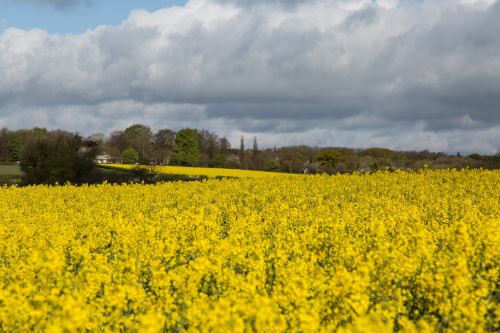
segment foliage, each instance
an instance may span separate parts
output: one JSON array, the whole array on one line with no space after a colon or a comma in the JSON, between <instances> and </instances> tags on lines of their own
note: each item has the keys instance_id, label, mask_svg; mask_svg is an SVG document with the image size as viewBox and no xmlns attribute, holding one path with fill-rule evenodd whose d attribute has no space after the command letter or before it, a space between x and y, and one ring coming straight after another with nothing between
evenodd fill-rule
<instances>
[{"instance_id":1,"label":"foliage","mask_svg":"<svg viewBox=\"0 0 500 333\"><path fill-rule=\"evenodd\" d=\"M21 171L19 166L15 164L10 164L0 163L0 175L5 176L22 176L23 174Z\"/></svg>"},{"instance_id":2,"label":"foliage","mask_svg":"<svg viewBox=\"0 0 500 333\"><path fill-rule=\"evenodd\" d=\"M100 152L108 154L117 159L125 149L132 147L140 153L139 163L167 164L188 165L264 170L268 161L278 160L282 171L290 173L303 173L306 169L311 172L345 173L358 172L372 172L389 169L417 170L427 164L431 169L466 168L500 169L500 155L488 155L472 154L468 156L449 155L441 152L417 151L393 151L389 149L375 147L366 149L309 147L304 145L260 149L254 136L252 149L245 149L244 137L241 137L239 149L232 149L227 139L205 129L201 130L189 129L193 134L187 145L186 140L182 140L176 145L176 132L166 128L153 133L147 125L135 124L122 131L118 130L111 133L109 139L99 133L89 136L86 140L96 144ZM36 137L47 134L47 129L35 128L30 130L9 131L8 129L0 129L0 161L18 161L25 143ZM196 131L198 144L194 144L194 131ZM337 156L327 156L333 154Z\"/></svg>"},{"instance_id":3,"label":"foliage","mask_svg":"<svg viewBox=\"0 0 500 333\"><path fill-rule=\"evenodd\" d=\"M7 137L3 136L0 140L7 140L7 144L9 149L7 156L6 161L18 161L21 159L22 151L26 142L32 141L37 139L48 134L48 132L46 129L36 127L32 129L23 129L16 131L7 131Z\"/></svg>"},{"instance_id":4,"label":"foliage","mask_svg":"<svg viewBox=\"0 0 500 333\"><path fill-rule=\"evenodd\" d=\"M206 155L206 160L209 161L213 159L219 151L218 143L219 139L217 135L207 130L198 131L198 138L200 151L201 155Z\"/></svg>"},{"instance_id":5,"label":"foliage","mask_svg":"<svg viewBox=\"0 0 500 333\"><path fill-rule=\"evenodd\" d=\"M199 162L200 156L200 152L198 132L196 129L184 128L186 129L182 129L177 133L175 143L175 147L171 157L171 163L174 165L191 166L195 166Z\"/></svg>"},{"instance_id":6,"label":"foliage","mask_svg":"<svg viewBox=\"0 0 500 333\"><path fill-rule=\"evenodd\" d=\"M97 332L101 331L160 332L202 331L210 332L499 332L500 202L500 171L465 171L424 171L417 173L377 173L370 175L310 176L291 176L151 185L47 186L0 188L0 331L10 332L45 331Z\"/></svg>"},{"instance_id":7,"label":"foliage","mask_svg":"<svg viewBox=\"0 0 500 333\"><path fill-rule=\"evenodd\" d=\"M332 169L340 162L346 161L345 160L345 158L344 153L338 150L323 150L319 155L317 159L317 160L321 165L325 166L330 169Z\"/></svg>"},{"instance_id":8,"label":"foliage","mask_svg":"<svg viewBox=\"0 0 500 333\"><path fill-rule=\"evenodd\" d=\"M1 128L0 131L0 163L10 161L10 142L9 133L7 129L5 128Z\"/></svg>"},{"instance_id":9,"label":"foliage","mask_svg":"<svg viewBox=\"0 0 500 333\"><path fill-rule=\"evenodd\" d=\"M0 186L6 184L4 185L8 185L19 184L23 175L22 171L21 171L19 166L17 164L7 163L0 163Z\"/></svg>"},{"instance_id":10,"label":"foliage","mask_svg":"<svg viewBox=\"0 0 500 333\"><path fill-rule=\"evenodd\" d=\"M269 171L280 171L281 167L279 161L275 160L269 160L266 165L266 169Z\"/></svg>"},{"instance_id":11,"label":"foliage","mask_svg":"<svg viewBox=\"0 0 500 333\"><path fill-rule=\"evenodd\" d=\"M91 173L95 166L93 159L95 156L95 151L82 152L80 149L82 145L82 138L78 135L60 131L54 131L38 137L31 138L24 146L22 151L20 164L21 170L24 172L23 179L24 184L50 184L70 182L77 183L85 181L86 177Z\"/></svg>"},{"instance_id":12,"label":"foliage","mask_svg":"<svg viewBox=\"0 0 500 333\"><path fill-rule=\"evenodd\" d=\"M226 162L226 157L224 154L220 153L219 153L215 155L209 163L209 166L213 168L223 168Z\"/></svg>"},{"instance_id":13,"label":"foliage","mask_svg":"<svg viewBox=\"0 0 500 333\"><path fill-rule=\"evenodd\" d=\"M149 126L139 124L135 124L130 126L123 131L123 135L128 147L134 148L139 154L141 161L148 162L151 156L151 148L152 138L153 134Z\"/></svg>"},{"instance_id":14,"label":"foliage","mask_svg":"<svg viewBox=\"0 0 500 333\"><path fill-rule=\"evenodd\" d=\"M220 154L224 155L224 156L228 155L231 149L231 146L229 141L225 138L220 138L219 141L219 150Z\"/></svg>"},{"instance_id":15,"label":"foliage","mask_svg":"<svg viewBox=\"0 0 500 333\"><path fill-rule=\"evenodd\" d=\"M108 145L114 147L120 152L124 151L128 147L128 143L123 131L119 130L112 132L108 140Z\"/></svg>"},{"instance_id":16,"label":"foliage","mask_svg":"<svg viewBox=\"0 0 500 333\"><path fill-rule=\"evenodd\" d=\"M175 132L169 129L162 129L154 134L153 139L153 159L156 163L160 164L164 164L168 163L169 158L172 151L175 145Z\"/></svg>"},{"instance_id":17,"label":"foliage","mask_svg":"<svg viewBox=\"0 0 500 333\"><path fill-rule=\"evenodd\" d=\"M128 148L134 148L139 154L139 163L166 165L171 164L197 166L223 167L258 170L266 170L267 161L276 160L280 163L281 171L289 173L318 172L337 173L370 172L389 169L418 170L426 165L431 169L466 168L500 169L500 153L493 155L481 155L476 153L465 156L450 155L440 152L418 151L395 151L385 148L356 149L352 148L332 147L289 146L260 149L257 142L257 137L253 137L253 146L246 150L244 137L241 136L239 149L232 149L228 140L208 130L183 129L183 134L190 132L188 140L182 138L176 141L176 133L168 128L161 129L153 133L148 125L136 124L125 129L112 132L108 138L99 133L89 136L83 143L88 146L94 145L101 153L111 155L115 160L119 160L123 151ZM0 161L14 162L20 160L20 155L25 143L48 133L46 129L41 128L25 129L13 131L3 128L0 132Z\"/></svg>"},{"instance_id":18,"label":"foliage","mask_svg":"<svg viewBox=\"0 0 500 333\"><path fill-rule=\"evenodd\" d=\"M134 164L138 162L139 162L139 153L133 148L129 148L124 151L123 150L122 157L123 163L128 164Z\"/></svg>"}]
</instances>

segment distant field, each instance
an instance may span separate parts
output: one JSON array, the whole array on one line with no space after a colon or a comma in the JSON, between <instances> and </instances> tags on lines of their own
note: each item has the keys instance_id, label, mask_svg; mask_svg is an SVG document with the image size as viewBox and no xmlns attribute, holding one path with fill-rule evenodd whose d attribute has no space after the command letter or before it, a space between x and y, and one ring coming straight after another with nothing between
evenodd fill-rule
<instances>
[{"instance_id":1,"label":"distant field","mask_svg":"<svg viewBox=\"0 0 500 333\"><path fill-rule=\"evenodd\" d=\"M165 174L183 175L202 176L206 176L211 178L220 177L254 178L269 177L275 177L284 174L282 173L272 172L258 171L235 169L213 168L191 167L165 166L156 166L151 168L153 168L154 172ZM103 166L129 170L135 168L135 165L115 164L105 164Z\"/></svg>"},{"instance_id":2,"label":"distant field","mask_svg":"<svg viewBox=\"0 0 500 333\"><path fill-rule=\"evenodd\" d=\"M20 182L21 181L21 177L23 174L18 165L12 164L0 164L0 185L6 184L9 185L16 184Z\"/></svg>"},{"instance_id":3,"label":"distant field","mask_svg":"<svg viewBox=\"0 0 500 333\"><path fill-rule=\"evenodd\" d=\"M0 164L0 176L22 176L23 174L18 165L12 164L8 164L4 165Z\"/></svg>"}]
</instances>

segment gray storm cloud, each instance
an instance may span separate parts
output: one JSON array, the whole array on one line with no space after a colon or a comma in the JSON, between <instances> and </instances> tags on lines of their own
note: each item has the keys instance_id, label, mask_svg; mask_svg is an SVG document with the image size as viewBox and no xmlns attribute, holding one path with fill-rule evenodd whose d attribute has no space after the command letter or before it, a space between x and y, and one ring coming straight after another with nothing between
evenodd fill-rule
<instances>
[{"instance_id":1,"label":"gray storm cloud","mask_svg":"<svg viewBox=\"0 0 500 333\"><path fill-rule=\"evenodd\" d=\"M35 126L61 127L86 133L111 130L136 122L146 123L156 127L206 127L228 136L236 143L239 135L257 135L264 145L304 144L366 147L380 145L396 149L425 149L445 151L475 151L494 153L500 148L500 2L490 0L436 1L355 0L343 1L258 1L192 0L184 6L167 8L155 12L135 11L118 27L102 26L80 35L53 35L41 30L6 29L0 36L0 101L0 126L18 127Z\"/></svg>"}]
</instances>

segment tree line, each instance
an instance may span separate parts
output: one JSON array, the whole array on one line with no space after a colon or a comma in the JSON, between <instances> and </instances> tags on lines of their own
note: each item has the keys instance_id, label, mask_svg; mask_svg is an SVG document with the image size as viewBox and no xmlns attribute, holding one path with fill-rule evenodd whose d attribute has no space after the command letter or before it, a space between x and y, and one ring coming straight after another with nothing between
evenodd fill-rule
<instances>
[{"instance_id":1,"label":"tree line","mask_svg":"<svg viewBox=\"0 0 500 333\"><path fill-rule=\"evenodd\" d=\"M291 146L260 149L256 137L250 138L251 145L247 146L248 138L241 137L238 147L232 147L227 139L205 129L186 128L176 131L166 128L154 132L148 125L135 124L122 130L117 130L107 135L99 133L84 137L77 134L60 130L52 131L42 128L11 130L4 128L0 129L0 163L17 162L26 174L27 183L84 182L95 166L95 162L100 155L118 163L215 167L275 171L294 173L324 173L373 172L379 170L409 169L414 170L424 167L435 168L455 168L460 169L466 167L491 169L500 167L500 154L490 156L477 154L462 156L458 153L451 155L440 152L418 151L395 151L383 148L356 149L341 147L329 147Z\"/></svg>"}]
</instances>

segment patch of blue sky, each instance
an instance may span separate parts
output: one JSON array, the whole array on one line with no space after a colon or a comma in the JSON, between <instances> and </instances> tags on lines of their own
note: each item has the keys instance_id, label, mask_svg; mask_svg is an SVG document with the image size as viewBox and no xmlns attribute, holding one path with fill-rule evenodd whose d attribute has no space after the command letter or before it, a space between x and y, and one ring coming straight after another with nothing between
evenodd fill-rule
<instances>
[{"instance_id":1,"label":"patch of blue sky","mask_svg":"<svg viewBox=\"0 0 500 333\"><path fill-rule=\"evenodd\" d=\"M94 28L100 25L118 25L126 19L131 11L135 9L144 9L150 11L154 11L162 8L174 6L181 6L185 4L187 0L95 0L84 4L68 6L63 7L27 1L11 0L0 0L0 32L8 28L13 27L28 30L37 28L45 30L50 33L65 34L78 34Z\"/></svg>"}]
</instances>

